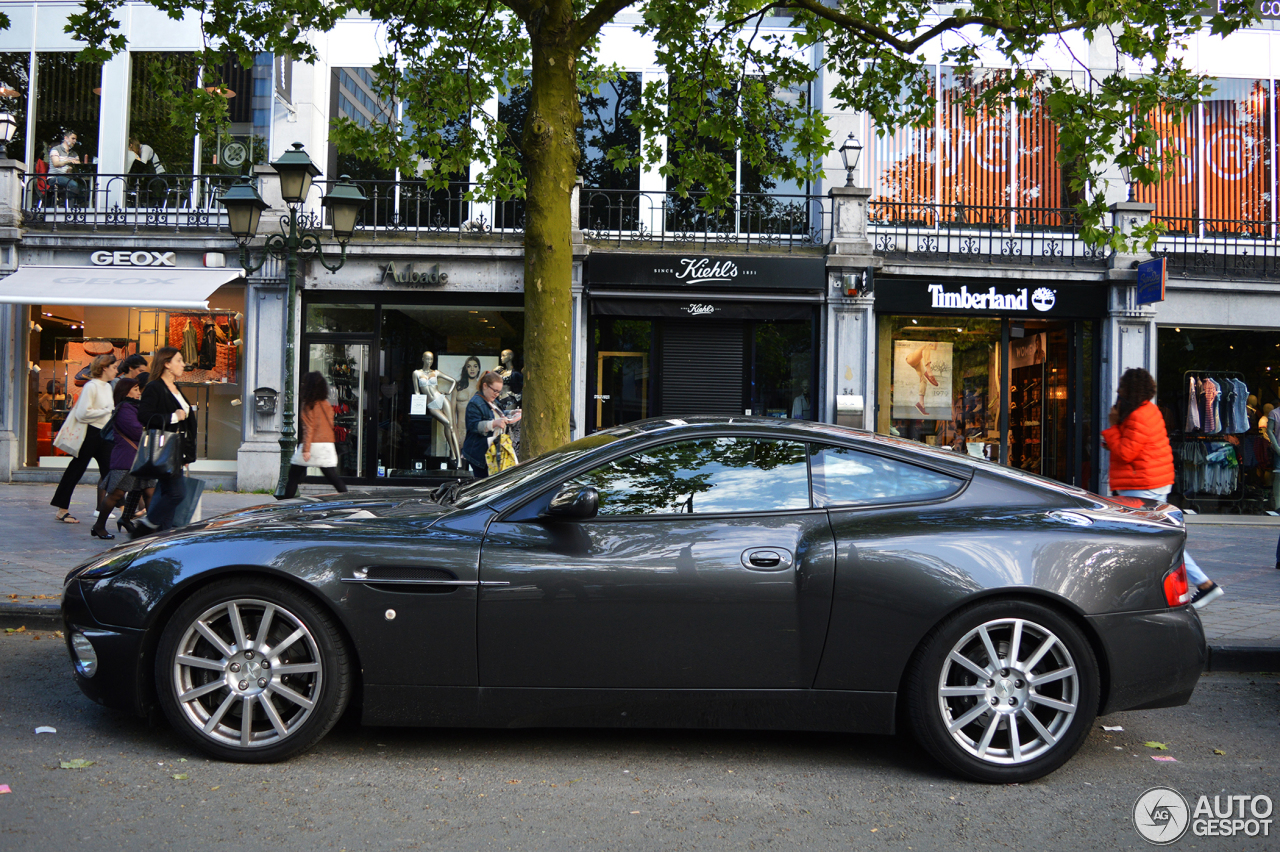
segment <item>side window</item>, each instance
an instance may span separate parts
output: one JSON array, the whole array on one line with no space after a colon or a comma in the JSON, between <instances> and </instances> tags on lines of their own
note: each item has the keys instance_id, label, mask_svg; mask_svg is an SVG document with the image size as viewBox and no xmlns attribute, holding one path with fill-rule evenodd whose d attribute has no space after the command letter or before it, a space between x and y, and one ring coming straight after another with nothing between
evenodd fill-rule
<instances>
[{"instance_id":1,"label":"side window","mask_svg":"<svg viewBox=\"0 0 1280 852\"><path fill-rule=\"evenodd\" d=\"M804 443L735 437L723 437L673 443L649 448L620 458L574 479L578 484L595 486L600 494L599 512L600 516L722 513L805 509L810 507L805 447Z\"/></svg>"},{"instance_id":2,"label":"side window","mask_svg":"<svg viewBox=\"0 0 1280 852\"><path fill-rule=\"evenodd\" d=\"M816 506L841 506L909 502L940 499L956 493L963 486L963 480L911 464L845 448L814 445L812 458L814 501Z\"/></svg>"}]
</instances>

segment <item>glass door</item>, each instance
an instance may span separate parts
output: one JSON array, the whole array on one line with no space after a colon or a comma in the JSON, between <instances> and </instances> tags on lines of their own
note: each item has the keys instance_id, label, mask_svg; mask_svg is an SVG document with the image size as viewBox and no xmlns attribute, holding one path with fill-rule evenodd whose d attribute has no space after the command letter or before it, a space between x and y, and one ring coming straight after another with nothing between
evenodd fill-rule
<instances>
[{"instance_id":1,"label":"glass door","mask_svg":"<svg viewBox=\"0 0 1280 852\"><path fill-rule=\"evenodd\" d=\"M603 429L649 417L649 356L647 352L627 352L603 351L597 353L595 403L595 420L598 429Z\"/></svg>"},{"instance_id":2,"label":"glass door","mask_svg":"<svg viewBox=\"0 0 1280 852\"><path fill-rule=\"evenodd\" d=\"M334 412L335 444L339 460L339 474L345 478L364 478L373 475L368 466L370 430L369 424L372 378L370 373L371 347L368 343L336 342L311 342L308 346L306 367L307 371L319 371L329 384L330 392L329 400ZM319 469L309 469L308 474L319 476Z\"/></svg>"}]
</instances>

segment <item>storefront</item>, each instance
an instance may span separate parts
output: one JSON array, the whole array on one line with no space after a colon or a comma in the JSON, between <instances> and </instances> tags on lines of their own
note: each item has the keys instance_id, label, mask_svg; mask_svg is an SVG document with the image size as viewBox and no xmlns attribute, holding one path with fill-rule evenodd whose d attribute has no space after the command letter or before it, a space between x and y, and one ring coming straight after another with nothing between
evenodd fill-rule
<instances>
[{"instance_id":1,"label":"storefront","mask_svg":"<svg viewBox=\"0 0 1280 852\"><path fill-rule=\"evenodd\" d=\"M708 415L748 415L819 420L823 402L818 399L820 336L826 274L822 256L647 254L596 251L587 261L589 316L586 374L587 432L653 416Z\"/></svg>"},{"instance_id":2,"label":"storefront","mask_svg":"<svg viewBox=\"0 0 1280 852\"><path fill-rule=\"evenodd\" d=\"M136 353L148 358L157 348L170 345L182 351L188 367L179 385L198 408L198 458L191 470L202 473L223 473L233 483L242 435L242 332L245 286L242 269L227 267L225 255L153 246L82 246L54 249L26 244L19 250L19 269L0 281L0 302L19 306L26 319L26 334L6 343L28 366L19 420L17 465L28 470L65 468L70 458L51 444L88 380L88 366L96 355L113 354L121 361Z\"/></svg>"},{"instance_id":3,"label":"storefront","mask_svg":"<svg viewBox=\"0 0 1280 852\"><path fill-rule=\"evenodd\" d=\"M508 410L521 407L524 323L521 256L515 250L499 257L412 255L363 247L366 256L351 258L338 274L323 273L309 280L302 296L301 371L320 371L330 385L341 474L348 482L422 484L470 474L458 454L465 435L465 410L484 371L498 371L507 380L499 404Z\"/></svg>"},{"instance_id":4,"label":"storefront","mask_svg":"<svg viewBox=\"0 0 1280 852\"><path fill-rule=\"evenodd\" d=\"M1156 304L1157 399L1168 425L1175 458L1176 478L1170 501L1202 513L1261 514L1280 511L1280 423L1270 422L1280 407L1280 334L1275 285L1236 281L1228 288L1214 282L1170 280L1165 301Z\"/></svg>"},{"instance_id":5,"label":"storefront","mask_svg":"<svg viewBox=\"0 0 1280 852\"><path fill-rule=\"evenodd\" d=\"M953 449L1087 488L1097 488L1099 402L1100 323L1108 308L1106 284L1067 284L1050 280L929 280L881 277L876 281L876 431Z\"/></svg>"}]
</instances>

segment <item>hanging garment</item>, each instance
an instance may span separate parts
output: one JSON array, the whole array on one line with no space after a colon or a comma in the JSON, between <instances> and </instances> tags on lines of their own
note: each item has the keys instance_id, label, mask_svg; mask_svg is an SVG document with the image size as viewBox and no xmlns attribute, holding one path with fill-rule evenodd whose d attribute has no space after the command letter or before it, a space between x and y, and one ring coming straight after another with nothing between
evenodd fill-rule
<instances>
[{"instance_id":1,"label":"hanging garment","mask_svg":"<svg viewBox=\"0 0 1280 852\"><path fill-rule=\"evenodd\" d=\"M1206 377L1200 381L1202 402L1201 411L1201 421L1202 431L1206 434L1218 434L1221 430L1219 415L1219 399L1220 391L1218 386L1214 380Z\"/></svg>"},{"instance_id":2,"label":"hanging garment","mask_svg":"<svg viewBox=\"0 0 1280 852\"><path fill-rule=\"evenodd\" d=\"M1198 431L1200 427L1198 396L1198 382L1194 376L1188 376L1189 382L1187 400L1187 408L1185 426L1185 432L1189 434Z\"/></svg>"},{"instance_id":3,"label":"hanging garment","mask_svg":"<svg viewBox=\"0 0 1280 852\"><path fill-rule=\"evenodd\" d=\"M199 355L199 368L203 370L213 370L216 364L217 354L217 337L212 322L204 327L203 338Z\"/></svg>"},{"instance_id":4,"label":"hanging garment","mask_svg":"<svg viewBox=\"0 0 1280 852\"><path fill-rule=\"evenodd\" d=\"M1251 427L1247 403L1249 392L1246 384L1242 380L1231 379L1235 392L1233 407L1233 420L1238 434L1250 431Z\"/></svg>"},{"instance_id":5,"label":"hanging garment","mask_svg":"<svg viewBox=\"0 0 1280 852\"><path fill-rule=\"evenodd\" d=\"M1221 433L1229 435L1243 430L1237 429L1234 420L1234 404L1236 392L1234 386L1229 379L1223 379L1217 380L1220 389L1219 406L1220 419L1219 424Z\"/></svg>"},{"instance_id":6,"label":"hanging garment","mask_svg":"<svg viewBox=\"0 0 1280 852\"><path fill-rule=\"evenodd\" d=\"M199 357L199 336L195 327L189 323L183 333L182 353L184 362L188 365L196 365Z\"/></svg>"}]
</instances>

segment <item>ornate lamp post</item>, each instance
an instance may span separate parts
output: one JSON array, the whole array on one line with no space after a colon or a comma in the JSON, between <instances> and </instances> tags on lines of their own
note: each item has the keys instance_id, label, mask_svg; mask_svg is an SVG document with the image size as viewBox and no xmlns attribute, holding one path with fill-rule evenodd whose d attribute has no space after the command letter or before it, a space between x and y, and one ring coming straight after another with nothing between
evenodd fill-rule
<instances>
[{"instance_id":1,"label":"ornate lamp post","mask_svg":"<svg viewBox=\"0 0 1280 852\"><path fill-rule=\"evenodd\" d=\"M848 137L838 150L847 173L846 186L850 187L854 186L854 173L858 166L863 146L851 132Z\"/></svg>"},{"instance_id":2,"label":"ornate lamp post","mask_svg":"<svg viewBox=\"0 0 1280 852\"><path fill-rule=\"evenodd\" d=\"M320 172L298 142L272 165L278 173L282 197L289 209L288 217L281 217L280 232L268 235L262 256L255 265L249 262L248 244L256 235L262 212L269 207L247 180L239 182L226 191L220 200L227 211L230 229L240 247L240 262L249 273L260 269L269 257L285 261L287 289L286 310L285 378L280 467L276 496L282 496L287 483L290 461L296 445L294 422L295 348L294 317L300 258L315 258L327 269L335 272L345 264L347 245L355 230L357 217L366 200L364 193L345 176L329 192L321 203L329 212L334 234L341 248L340 258L332 264L323 256L322 233L298 218L314 179Z\"/></svg>"}]
</instances>

